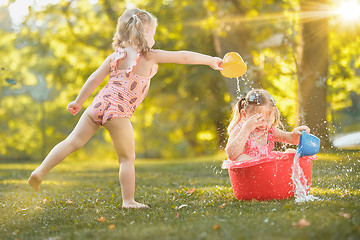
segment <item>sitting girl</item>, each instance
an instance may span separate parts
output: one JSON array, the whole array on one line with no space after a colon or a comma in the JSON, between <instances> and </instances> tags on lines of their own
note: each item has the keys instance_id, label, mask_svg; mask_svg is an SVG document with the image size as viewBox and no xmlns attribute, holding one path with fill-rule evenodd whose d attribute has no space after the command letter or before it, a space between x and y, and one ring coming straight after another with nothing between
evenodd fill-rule
<instances>
[{"instance_id":1,"label":"sitting girl","mask_svg":"<svg viewBox=\"0 0 360 240\"><path fill-rule=\"evenodd\" d=\"M291 132L286 132L278 128L280 124L280 113L272 96L266 90L258 89L249 91L246 97L238 101L233 110L234 116L228 128L228 132L229 136L227 145L225 149L229 160L224 162L223 167L225 167L234 161L246 161L258 156L268 156L273 149L275 141L297 145L302 131L310 132L310 129L306 126L301 126L297 127Z\"/></svg>"}]
</instances>

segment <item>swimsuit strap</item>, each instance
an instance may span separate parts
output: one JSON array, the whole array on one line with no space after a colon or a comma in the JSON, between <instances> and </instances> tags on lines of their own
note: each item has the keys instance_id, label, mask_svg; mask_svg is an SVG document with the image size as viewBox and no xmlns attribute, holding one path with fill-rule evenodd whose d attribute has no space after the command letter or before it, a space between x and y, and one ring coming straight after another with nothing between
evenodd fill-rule
<instances>
[{"instance_id":1,"label":"swimsuit strap","mask_svg":"<svg viewBox=\"0 0 360 240\"><path fill-rule=\"evenodd\" d=\"M150 74L150 78L151 78L157 73L158 69L158 64L154 64L152 68L151 69Z\"/></svg>"},{"instance_id":2,"label":"swimsuit strap","mask_svg":"<svg viewBox=\"0 0 360 240\"><path fill-rule=\"evenodd\" d=\"M140 57L140 52L137 52L136 55L135 59L134 59L126 71L126 73L128 73L132 72L133 68L137 65L137 62Z\"/></svg>"},{"instance_id":3,"label":"swimsuit strap","mask_svg":"<svg viewBox=\"0 0 360 240\"><path fill-rule=\"evenodd\" d=\"M115 51L116 55L114 56L116 56L115 60L111 62L111 64L113 67L113 68L115 71L118 70L117 65L118 60L122 60L126 58L127 57L127 53L125 49L123 48L118 47ZM135 58L130 65L126 70L126 73L130 73L137 64L137 62L140 57L140 52L137 52Z\"/></svg>"},{"instance_id":4,"label":"swimsuit strap","mask_svg":"<svg viewBox=\"0 0 360 240\"><path fill-rule=\"evenodd\" d=\"M125 59L127 55L126 51L122 48L116 48L115 52L115 56L116 56L115 60L113 61L112 62L114 66L114 70L117 70L117 61L120 60Z\"/></svg>"}]
</instances>

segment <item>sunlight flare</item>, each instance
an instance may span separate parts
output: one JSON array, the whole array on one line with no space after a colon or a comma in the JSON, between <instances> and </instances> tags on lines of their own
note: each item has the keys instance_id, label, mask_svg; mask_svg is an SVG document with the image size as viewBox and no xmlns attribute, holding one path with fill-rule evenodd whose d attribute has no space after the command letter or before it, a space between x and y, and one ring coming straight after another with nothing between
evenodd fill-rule
<instances>
[{"instance_id":1,"label":"sunlight flare","mask_svg":"<svg viewBox=\"0 0 360 240\"><path fill-rule=\"evenodd\" d=\"M356 1L347 1L342 3L336 12L340 16L345 20L349 21L352 20L359 20L360 12L360 4Z\"/></svg>"}]
</instances>

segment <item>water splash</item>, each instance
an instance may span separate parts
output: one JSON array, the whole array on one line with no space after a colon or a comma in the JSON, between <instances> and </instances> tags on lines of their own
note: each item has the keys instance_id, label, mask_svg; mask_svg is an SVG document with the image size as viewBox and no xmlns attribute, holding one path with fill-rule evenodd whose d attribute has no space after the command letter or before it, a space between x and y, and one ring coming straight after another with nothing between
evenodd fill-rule
<instances>
[{"instance_id":1,"label":"water splash","mask_svg":"<svg viewBox=\"0 0 360 240\"><path fill-rule=\"evenodd\" d=\"M236 77L237 81L237 91L236 89L237 100L240 100L241 98L241 92L240 85L240 81L239 77Z\"/></svg>"},{"instance_id":2,"label":"water splash","mask_svg":"<svg viewBox=\"0 0 360 240\"><path fill-rule=\"evenodd\" d=\"M300 156L300 152L296 151L293 163L292 175L292 179L294 188L295 202L300 203L298 202L313 201L319 199L317 198L312 195L308 194L308 193L310 189L310 185L305 177L305 176L299 162Z\"/></svg>"},{"instance_id":3,"label":"water splash","mask_svg":"<svg viewBox=\"0 0 360 240\"><path fill-rule=\"evenodd\" d=\"M239 77L236 77L237 83L237 88L236 92L237 96L237 100L241 99L241 80L243 83L243 88L244 86L243 92L246 92L250 90L250 89L254 89L251 87L249 88L248 84L252 84L252 82L250 82L246 75L243 75Z\"/></svg>"}]
</instances>

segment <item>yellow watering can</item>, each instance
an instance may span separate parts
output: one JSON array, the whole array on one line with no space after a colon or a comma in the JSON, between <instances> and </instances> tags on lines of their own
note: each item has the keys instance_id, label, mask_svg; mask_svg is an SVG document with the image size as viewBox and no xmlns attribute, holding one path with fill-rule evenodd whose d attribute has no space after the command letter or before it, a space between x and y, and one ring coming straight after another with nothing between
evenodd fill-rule
<instances>
[{"instance_id":1,"label":"yellow watering can","mask_svg":"<svg viewBox=\"0 0 360 240\"><path fill-rule=\"evenodd\" d=\"M241 56L237 53L235 52L229 52L224 56L223 61L224 63L222 67L223 67L223 70L221 70L221 74L226 77L230 78L234 78L239 77L245 74L247 70L247 67Z\"/></svg>"}]
</instances>

